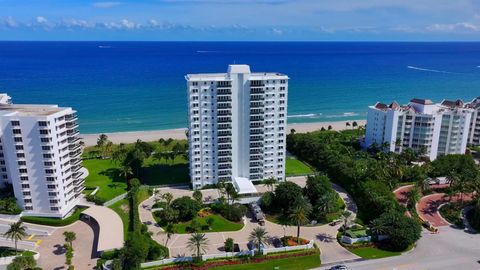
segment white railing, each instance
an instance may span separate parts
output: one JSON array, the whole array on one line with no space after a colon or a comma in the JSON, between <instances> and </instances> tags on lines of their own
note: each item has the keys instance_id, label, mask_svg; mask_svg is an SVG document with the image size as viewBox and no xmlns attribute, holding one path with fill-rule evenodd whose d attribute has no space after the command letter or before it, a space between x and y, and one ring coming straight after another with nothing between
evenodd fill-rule
<instances>
[{"instance_id":1,"label":"white railing","mask_svg":"<svg viewBox=\"0 0 480 270\"><path fill-rule=\"evenodd\" d=\"M150 267L159 266L172 263L183 262L189 262L193 260L193 258L191 257L179 257L177 258L171 258L155 261L143 263L141 264L141 268L146 268Z\"/></svg>"},{"instance_id":2,"label":"white railing","mask_svg":"<svg viewBox=\"0 0 480 270\"><path fill-rule=\"evenodd\" d=\"M122 194L104 203L103 202L103 206L107 207L125 198L128 194L128 192L126 192Z\"/></svg>"},{"instance_id":3,"label":"white railing","mask_svg":"<svg viewBox=\"0 0 480 270\"><path fill-rule=\"evenodd\" d=\"M216 254L214 254L202 255L202 260L204 261L212 259L225 258L237 257L249 255L249 256L253 256L254 255L254 251L252 250L246 250L248 251L232 252L227 252Z\"/></svg>"},{"instance_id":4,"label":"white railing","mask_svg":"<svg viewBox=\"0 0 480 270\"><path fill-rule=\"evenodd\" d=\"M292 246L288 246L276 248L266 248L262 250L264 255L271 253L283 252L290 251L301 250L310 249L314 248L314 241L310 241L308 244L304 245Z\"/></svg>"}]
</instances>

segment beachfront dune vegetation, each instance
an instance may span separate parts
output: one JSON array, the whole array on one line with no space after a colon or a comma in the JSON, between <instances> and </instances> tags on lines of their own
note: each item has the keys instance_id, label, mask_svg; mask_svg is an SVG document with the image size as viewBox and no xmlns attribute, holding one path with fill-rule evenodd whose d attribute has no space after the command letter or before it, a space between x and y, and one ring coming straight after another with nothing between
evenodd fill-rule
<instances>
[{"instance_id":1,"label":"beachfront dune vegetation","mask_svg":"<svg viewBox=\"0 0 480 270\"><path fill-rule=\"evenodd\" d=\"M109 141L107 136L100 135L96 146L88 147L85 149L83 165L89 170L89 175L86 180L87 191L91 193L97 186L100 189L93 195L86 197L92 201L101 204L121 194L126 192L127 186L129 179L136 178L140 180L141 184L152 185L181 184L189 184L188 169L187 144L186 140L161 139L154 142L145 142L138 139L135 143L127 144L114 144Z\"/></svg>"}]
</instances>

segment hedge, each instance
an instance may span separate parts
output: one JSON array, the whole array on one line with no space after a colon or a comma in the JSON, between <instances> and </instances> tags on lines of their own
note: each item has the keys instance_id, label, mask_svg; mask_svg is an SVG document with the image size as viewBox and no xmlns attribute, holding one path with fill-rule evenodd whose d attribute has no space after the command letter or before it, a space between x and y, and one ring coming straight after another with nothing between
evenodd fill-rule
<instances>
[{"instance_id":1,"label":"hedge","mask_svg":"<svg viewBox=\"0 0 480 270\"><path fill-rule=\"evenodd\" d=\"M81 213L87 208L85 207L77 207L74 212L73 214L68 217L63 219L59 218L46 217L30 216L22 216L21 219L23 221L29 223L44 225L51 226L66 226L71 224L79 220L80 218Z\"/></svg>"}]
</instances>

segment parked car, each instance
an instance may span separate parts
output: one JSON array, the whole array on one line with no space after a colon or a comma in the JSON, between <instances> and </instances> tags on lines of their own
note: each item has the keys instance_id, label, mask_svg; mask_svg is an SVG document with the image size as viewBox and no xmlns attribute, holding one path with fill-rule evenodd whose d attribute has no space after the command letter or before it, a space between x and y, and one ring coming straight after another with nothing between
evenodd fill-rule
<instances>
[{"instance_id":1,"label":"parked car","mask_svg":"<svg viewBox=\"0 0 480 270\"><path fill-rule=\"evenodd\" d=\"M276 248L284 247L283 246L282 240L278 238L274 238L272 242L273 246Z\"/></svg>"},{"instance_id":2,"label":"parked car","mask_svg":"<svg viewBox=\"0 0 480 270\"><path fill-rule=\"evenodd\" d=\"M262 226L265 224L264 219L264 214L260 207L257 203L253 202L249 204L249 208L252 213L254 220L256 221Z\"/></svg>"},{"instance_id":3,"label":"parked car","mask_svg":"<svg viewBox=\"0 0 480 270\"><path fill-rule=\"evenodd\" d=\"M331 268L329 269L332 270L348 270L349 268L345 265L338 265L334 266Z\"/></svg>"},{"instance_id":4,"label":"parked car","mask_svg":"<svg viewBox=\"0 0 480 270\"><path fill-rule=\"evenodd\" d=\"M251 242L250 241L247 245L247 246L249 249L250 250L257 250L258 248L259 247ZM260 250L266 249L265 248L265 247L263 243L261 243L260 246Z\"/></svg>"}]
</instances>

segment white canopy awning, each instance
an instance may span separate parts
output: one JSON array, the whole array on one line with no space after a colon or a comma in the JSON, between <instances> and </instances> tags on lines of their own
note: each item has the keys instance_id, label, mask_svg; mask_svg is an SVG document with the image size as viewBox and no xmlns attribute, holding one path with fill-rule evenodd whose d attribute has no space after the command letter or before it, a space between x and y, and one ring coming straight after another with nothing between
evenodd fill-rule
<instances>
[{"instance_id":1,"label":"white canopy awning","mask_svg":"<svg viewBox=\"0 0 480 270\"><path fill-rule=\"evenodd\" d=\"M233 180L234 186L238 194L250 194L257 193L257 191L255 187L251 181L247 178L239 177L235 177Z\"/></svg>"}]
</instances>

